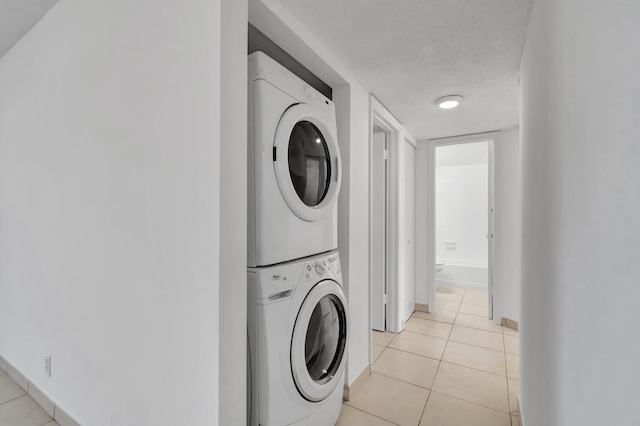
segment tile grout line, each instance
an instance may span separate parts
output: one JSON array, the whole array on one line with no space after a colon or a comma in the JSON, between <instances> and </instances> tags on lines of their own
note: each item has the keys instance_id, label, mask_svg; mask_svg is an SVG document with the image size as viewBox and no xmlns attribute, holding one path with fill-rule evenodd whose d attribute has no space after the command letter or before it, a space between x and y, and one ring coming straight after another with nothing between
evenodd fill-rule
<instances>
[{"instance_id":1,"label":"tile grout line","mask_svg":"<svg viewBox=\"0 0 640 426\"><path fill-rule=\"evenodd\" d=\"M439 361L442 359L435 358L420 354L412 352L405 350L390 347L387 348L389 349L404 353L417 356L422 358L426 358L426 359L435 361ZM378 358L383 355L382 354L382 352L381 354Z\"/></svg>"},{"instance_id":2,"label":"tile grout line","mask_svg":"<svg viewBox=\"0 0 640 426\"><path fill-rule=\"evenodd\" d=\"M503 333L503 343L505 346L505 356L504 354L505 362L506 381L507 391L507 395L509 414L511 418L511 395L509 384L509 380L507 363L506 354L506 342ZM511 419L512 424L513 420Z\"/></svg>"},{"instance_id":3,"label":"tile grout line","mask_svg":"<svg viewBox=\"0 0 640 426\"><path fill-rule=\"evenodd\" d=\"M377 418L394 425L399 426L401 426L390 420L380 417L369 412L353 406L346 404L350 407L356 410L369 415L373 417Z\"/></svg>"},{"instance_id":4,"label":"tile grout line","mask_svg":"<svg viewBox=\"0 0 640 426\"><path fill-rule=\"evenodd\" d=\"M433 392L430 388L429 393L423 407L418 424L417 426L419 426L422 421L422 417L423 418L426 411L427 405L430 398ZM435 374L434 376L434 382L435 380Z\"/></svg>"},{"instance_id":5,"label":"tile grout line","mask_svg":"<svg viewBox=\"0 0 640 426\"><path fill-rule=\"evenodd\" d=\"M504 357L505 361L505 376L472 367L467 366L444 360L443 358L450 340L450 336L453 330L453 325L443 351L442 358L439 363L445 362L449 364L456 365L462 367L471 369L477 371L483 372L501 377L508 379L508 376L506 364L506 356ZM466 344L470 346L478 347L484 349L491 350L497 352L502 352L491 349L481 347L474 345L469 344L462 342L458 342L453 340L454 343ZM489 332L491 331L477 329L470 327L466 327L475 330L485 331ZM502 334L503 338L503 346L504 344L504 333L493 332L496 334ZM459 310L456 314L456 319L459 312ZM502 350L503 355L506 353ZM466 289L464 294L466 296ZM440 367L440 363L438 369L438 371ZM507 388L507 394L508 392L508 386ZM434 380L435 383L435 377Z\"/></svg>"},{"instance_id":6,"label":"tile grout line","mask_svg":"<svg viewBox=\"0 0 640 426\"><path fill-rule=\"evenodd\" d=\"M497 332L459 325L457 326L469 328L475 330L484 331L502 335L503 345L505 349L502 353L505 361L505 376L504 376L507 388L507 408L510 424L511 422L511 415L510 411L509 398L508 375L506 363L506 350L505 346L504 337L504 332L501 333ZM462 304L466 295L467 291L465 290L462 301L460 302L456 315L455 320L445 346L445 350L443 351L442 358L443 358L450 339L451 334L458 318ZM443 362L446 362L450 364L459 366L464 368L468 368L477 371L484 372L488 374L492 374L497 376L502 377L502 376L492 373L480 370L474 368L453 363L446 361L441 359L439 363L438 368L434 377L434 384L435 382L435 378ZM503 413L503 411L488 407L469 401L446 394L447 393L438 392L453 398L469 403ZM433 390L431 388L429 396L430 397ZM456 342L459 343L464 343L462 342Z\"/></svg>"},{"instance_id":7,"label":"tile grout line","mask_svg":"<svg viewBox=\"0 0 640 426\"><path fill-rule=\"evenodd\" d=\"M446 350L451 335L453 330L454 325L457 319L457 316L463 300L466 293L465 289L462 299L458 305L458 309L456 311L454 318L453 324L451 324L451 328L441 355L440 360L438 360L438 365L436 369L428 396L422 411L418 425L421 423L426 411L429 400L434 392L433 388L439 371L442 364L442 359Z\"/></svg>"},{"instance_id":8,"label":"tile grout line","mask_svg":"<svg viewBox=\"0 0 640 426\"><path fill-rule=\"evenodd\" d=\"M431 335L414 331L408 330L404 329L406 330L402 330L402 332L397 334L399 335L404 332L415 334L421 336L426 336L442 340L448 340L448 338L445 338ZM449 324L447 323L445 324L453 326L453 324ZM441 323L444 324L446 323Z\"/></svg>"},{"instance_id":9,"label":"tile grout line","mask_svg":"<svg viewBox=\"0 0 640 426\"><path fill-rule=\"evenodd\" d=\"M459 327L463 327L475 330L478 330L493 333L495 334L504 335L504 333L500 331L494 331L476 327L470 326L469 325L453 324ZM492 321L487 318L484 318L486 320L489 321ZM469 315L471 314L467 314L461 313L464 315ZM482 318L484 317L481 317L477 316L477 318Z\"/></svg>"},{"instance_id":10,"label":"tile grout line","mask_svg":"<svg viewBox=\"0 0 640 426\"><path fill-rule=\"evenodd\" d=\"M494 376L503 377L508 379L507 375L506 377L506 371L504 376L500 374L489 372L490 371L481 370L477 368L471 367L446 360L442 360L442 362L453 365L461 367L480 372L490 374Z\"/></svg>"},{"instance_id":11,"label":"tile grout line","mask_svg":"<svg viewBox=\"0 0 640 426\"><path fill-rule=\"evenodd\" d=\"M514 415L511 410L511 393L509 384L509 380L508 371L507 372L506 382L507 386L507 393L508 405L510 420L512 426L516 426L513 422L513 417L515 416L517 420L517 424L521 424L521 420L519 411ZM506 351L506 340L505 343L505 370L507 370ZM503 334L503 339L504 341L506 335ZM518 402L516 399L516 406L518 406ZM511 380L516 380L515 378ZM517 393L516 396L517 399Z\"/></svg>"},{"instance_id":12,"label":"tile grout line","mask_svg":"<svg viewBox=\"0 0 640 426\"><path fill-rule=\"evenodd\" d=\"M448 339L455 343L463 344L466 345L471 346L482 349L491 350L491 351L505 353L505 351L491 348L487 348L487 347L474 344L462 341Z\"/></svg>"},{"instance_id":13,"label":"tile grout line","mask_svg":"<svg viewBox=\"0 0 640 426\"><path fill-rule=\"evenodd\" d=\"M476 402L469 401L453 395L450 395L446 393L438 391L435 391L435 392L453 399L464 402L470 404L497 412L503 414L511 415L512 414L501 410L483 405Z\"/></svg>"},{"instance_id":14,"label":"tile grout line","mask_svg":"<svg viewBox=\"0 0 640 426\"><path fill-rule=\"evenodd\" d=\"M377 371L375 371L371 374L376 374L381 376L395 380L409 385L418 387L422 389L427 390L428 390L430 393L432 389L404 380L397 377L391 376L388 375ZM435 375L434 373L434 377L435 379Z\"/></svg>"},{"instance_id":15,"label":"tile grout line","mask_svg":"<svg viewBox=\"0 0 640 426\"><path fill-rule=\"evenodd\" d=\"M16 400L25 396L30 396L26 393L23 394L18 396L4 402L0 404L1 405L3 405Z\"/></svg>"},{"instance_id":16,"label":"tile grout line","mask_svg":"<svg viewBox=\"0 0 640 426\"><path fill-rule=\"evenodd\" d=\"M438 365L434 374L433 381L431 385L431 389L429 390L429 394L425 403L420 419L419 425L426 412L428 402L431 397L432 393L434 392L433 388L438 374L443 361L442 360L446 351L447 346L455 323L463 300L466 293L466 289L456 311L453 324L452 324L441 355L440 360L438 360Z\"/></svg>"},{"instance_id":17,"label":"tile grout line","mask_svg":"<svg viewBox=\"0 0 640 426\"><path fill-rule=\"evenodd\" d=\"M466 289L463 294L462 298L458 307L454 321L454 322L451 326L451 328L447 337L445 347L442 354L441 361L442 363L442 358L443 358L450 340L451 335L453 331L453 327L454 327L458 317L460 307L462 303L462 299L463 301L466 294Z\"/></svg>"}]
</instances>

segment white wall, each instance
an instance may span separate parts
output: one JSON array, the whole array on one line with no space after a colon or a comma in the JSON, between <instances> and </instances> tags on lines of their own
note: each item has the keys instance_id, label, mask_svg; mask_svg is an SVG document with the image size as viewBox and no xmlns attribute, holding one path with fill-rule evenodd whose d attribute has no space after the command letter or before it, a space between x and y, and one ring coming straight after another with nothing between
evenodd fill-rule
<instances>
[{"instance_id":1,"label":"white wall","mask_svg":"<svg viewBox=\"0 0 640 426\"><path fill-rule=\"evenodd\" d=\"M341 149L343 177L339 201L338 224L338 247L343 264L342 273L349 303L350 337L347 371L347 384L352 384L369 364L370 331L369 315L369 194L367 190L369 178L369 93L356 83L334 90L334 98L338 120L338 136Z\"/></svg>"},{"instance_id":2,"label":"white wall","mask_svg":"<svg viewBox=\"0 0 640 426\"><path fill-rule=\"evenodd\" d=\"M219 220L221 249L219 253L219 300L223 301L219 306L220 341L219 384L222 391L219 395L219 425L246 425L247 323L247 281L246 263L247 241L247 83L248 5L246 1L222 0L220 28L221 40L221 65L220 94L222 102L220 125L220 175L223 183L220 187L220 216Z\"/></svg>"},{"instance_id":3,"label":"white wall","mask_svg":"<svg viewBox=\"0 0 640 426\"><path fill-rule=\"evenodd\" d=\"M402 320L406 321L410 318L415 309L416 281L416 153L417 149L415 141L405 138L402 142L404 146L404 158L400 168L403 196L401 200L404 210L401 222L403 229L400 246L403 247L404 255L404 261L402 269L403 273L401 306L403 310L402 315Z\"/></svg>"},{"instance_id":4,"label":"white wall","mask_svg":"<svg viewBox=\"0 0 640 426\"><path fill-rule=\"evenodd\" d=\"M57 4L0 62L0 314L0 354L79 422L88 425L214 425L225 408L218 405L219 316L220 192L220 36L221 13L219 1L191 0L186 2L65 0ZM43 354L52 355L53 377L43 376ZM241 33L244 22L230 21L236 24Z\"/></svg>"},{"instance_id":5,"label":"white wall","mask_svg":"<svg viewBox=\"0 0 640 426\"><path fill-rule=\"evenodd\" d=\"M640 321L640 263L638 259L640 235L640 166L640 119L640 56L637 49L640 44L640 3L634 0L613 0L605 2L587 2L576 0L539 0L534 5L521 66L523 162L523 252L520 386L523 418L525 426L562 425L637 424L640 413L637 386L640 379L638 325Z\"/></svg>"},{"instance_id":6,"label":"white wall","mask_svg":"<svg viewBox=\"0 0 640 426\"><path fill-rule=\"evenodd\" d=\"M396 258L397 266L397 286L396 315L391 325L395 324L396 328L390 328L388 323L387 331L400 332L406 322L414 312L416 287L415 274L415 224L408 223L412 215L407 211L410 207L415 210L415 163L412 167L407 164L408 157L415 156L415 152L408 151L416 148L416 142L400 122L394 119L393 123L397 130L397 157L396 161L397 167L397 177L395 189L397 193L395 212L398 224L396 237L394 242L397 252Z\"/></svg>"},{"instance_id":7,"label":"white wall","mask_svg":"<svg viewBox=\"0 0 640 426\"><path fill-rule=\"evenodd\" d=\"M519 322L521 302L520 291L521 286L522 208L521 153L519 126L499 132L494 141L494 154L495 162L494 173L495 197L494 236L494 248L495 258L493 276L494 274L494 319L498 321L504 318Z\"/></svg>"},{"instance_id":8,"label":"white wall","mask_svg":"<svg viewBox=\"0 0 640 426\"><path fill-rule=\"evenodd\" d=\"M436 257L435 250L435 216L432 209L435 204L435 145L429 141L419 141L416 154L416 293L416 304L429 305L433 310L435 302L435 261Z\"/></svg>"},{"instance_id":9,"label":"white wall","mask_svg":"<svg viewBox=\"0 0 640 426\"><path fill-rule=\"evenodd\" d=\"M442 260L447 264L483 267L487 268L488 246L487 237L488 221L488 142L479 142L471 144L460 144L436 147L436 258ZM449 248L445 245L445 241L454 242L456 247ZM446 268L439 275L446 272Z\"/></svg>"}]
</instances>

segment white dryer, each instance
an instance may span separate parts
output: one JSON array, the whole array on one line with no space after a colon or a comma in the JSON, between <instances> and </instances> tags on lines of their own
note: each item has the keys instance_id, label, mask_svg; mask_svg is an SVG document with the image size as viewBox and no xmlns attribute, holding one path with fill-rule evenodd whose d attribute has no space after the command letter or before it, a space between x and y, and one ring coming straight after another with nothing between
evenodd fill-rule
<instances>
[{"instance_id":1,"label":"white dryer","mask_svg":"<svg viewBox=\"0 0 640 426\"><path fill-rule=\"evenodd\" d=\"M248 267L265 266L337 249L337 203L341 181L341 162L337 139L335 108L334 103L262 52L255 52L249 56L248 182Z\"/></svg>"},{"instance_id":2,"label":"white dryer","mask_svg":"<svg viewBox=\"0 0 640 426\"><path fill-rule=\"evenodd\" d=\"M343 396L344 374L349 331L347 305L341 283L341 269L338 253L334 252L263 268L249 268L248 273L248 327L249 365L248 378L249 426L276 426L293 425L316 426L334 426L339 416Z\"/></svg>"}]
</instances>

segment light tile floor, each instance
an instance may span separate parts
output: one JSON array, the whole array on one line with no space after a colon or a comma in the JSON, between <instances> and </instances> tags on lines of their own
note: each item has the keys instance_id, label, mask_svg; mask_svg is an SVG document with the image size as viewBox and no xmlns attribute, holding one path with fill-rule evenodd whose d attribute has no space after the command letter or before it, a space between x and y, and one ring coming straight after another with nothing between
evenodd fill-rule
<instances>
[{"instance_id":1,"label":"light tile floor","mask_svg":"<svg viewBox=\"0 0 640 426\"><path fill-rule=\"evenodd\" d=\"M519 339L518 332L495 324L488 318L487 292L449 287L439 287L437 293L439 313L433 314L415 311L400 334L373 332L372 341L373 372L349 401L345 402L337 426L399 425L404 426L520 426L517 404Z\"/></svg>"},{"instance_id":2,"label":"light tile floor","mask_svg":"<svg viewBox=\"0 0 640 426\"><path fill-rule=\"evenodd\" d=\"M0 368L0 425L13 426L59 426L20 386L4 371Z\"/></svg>"}]
</instances>

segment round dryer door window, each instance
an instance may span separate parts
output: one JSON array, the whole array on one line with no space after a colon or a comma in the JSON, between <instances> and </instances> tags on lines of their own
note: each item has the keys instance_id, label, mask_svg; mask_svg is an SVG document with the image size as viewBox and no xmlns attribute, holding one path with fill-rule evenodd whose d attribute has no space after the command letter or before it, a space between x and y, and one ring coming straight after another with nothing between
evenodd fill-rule
<instances>
[{"instance_id":1,"label":"round dryer door window","mask_svg":"<svg viewBox=\"0 0 640 426\"><path fill-rule=\"evenodd\" d=\"M331 161L325 138L315 125L308 121L300 121L295 124L290 135L288 150L288 164L291 181L298 197L305 205L314 207L321 203L325 196L330 185L331 171Z\"/></svg>"},{"instance_id":2,"label":"round dryer door window","mask_svg":"<svg viewBox=\"0 0 640 426\"><path fill-rule=\"evenodd\" d=\"M293 332L291 350L291 361L293 377L298 390L305 399L315 402L325 399L339 383L345 364L345 353L347 342L347 319L346 304L343 293L339 285L333 281L327 280L321 282L314 287L305 300L299 312Z\"/></svg>"},{"instance_id":3,"label":"round dryer door window","mask_svg":"<svg viewBox=\"0 0 640 426\"><path fill-rule=\"evenodd\" d=\"M319 220L329 213L337 200L341 181L340 172L340 155L335 132L335 123L328 119L324 112L313 106L306 104L298 104L290 107L283 115L276 130L274 152L274 166L276 177L280 191L289 208L301 219L307 221Z\"/></svg>"}]
</instances>

